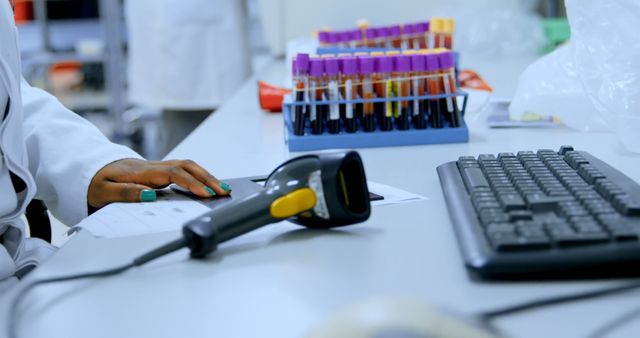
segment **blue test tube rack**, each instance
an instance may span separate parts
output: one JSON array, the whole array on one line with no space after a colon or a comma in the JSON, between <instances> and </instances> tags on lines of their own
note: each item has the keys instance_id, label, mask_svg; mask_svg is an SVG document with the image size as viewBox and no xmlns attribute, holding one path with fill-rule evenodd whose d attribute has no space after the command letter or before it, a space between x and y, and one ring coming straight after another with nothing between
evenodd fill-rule
<instances>
[{"instance_id":1,"label":"blue test tube rack","mask_svg":"<svg viewBox=\"0 0 640 338\"><path fill-rule=\"evenodd\" d=\"M468 93L459 90L455 93L434 95L365 99L313 102L292 102L291 94L286 96L283 105L283 117L285 128L285 140L290 152L330 149L344 149L399 146L432 144L463 143L469 141L469 130L462 117L460 127L453 128L448 125L447 121L443 121L443 128L432 128L430 124L424 129L416 129L411 126L406 130L395 129L388 131L382 131L376 124L376 130L369 132L363 131L361 125L355 133L349 133L343 128L339 133L331 134L326 127L322 134L312 134L310 123L306 121L304 135L295 135L293 131L292 114L296 106L307 106L311 104L324 105L335 103L342 104L410 101L436 99L452 97L462 98L461 116L464 117L467 103Z\"/></svg>"}]
</instances>

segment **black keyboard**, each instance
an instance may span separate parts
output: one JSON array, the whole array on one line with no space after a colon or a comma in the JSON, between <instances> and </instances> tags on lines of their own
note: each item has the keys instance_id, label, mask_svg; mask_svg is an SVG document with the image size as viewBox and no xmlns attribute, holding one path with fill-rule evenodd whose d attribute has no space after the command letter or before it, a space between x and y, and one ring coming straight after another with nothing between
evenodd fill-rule
<instances>
[{"instance_id":1,"label":"black keyboard","mask_svg":"<svg viewBox=\"0 0 640 338\"><path fill-rule=\"evenodd\" d=\"M570 146L563 146L558 150L521 151L517 153L484 154L477 157L463 156L456 161L441 165L437 169L449 212L466 265L483 278L571 278L640 275L640 185L606 163L583 151L576 151Z\"/></svg>"}]
</instances>

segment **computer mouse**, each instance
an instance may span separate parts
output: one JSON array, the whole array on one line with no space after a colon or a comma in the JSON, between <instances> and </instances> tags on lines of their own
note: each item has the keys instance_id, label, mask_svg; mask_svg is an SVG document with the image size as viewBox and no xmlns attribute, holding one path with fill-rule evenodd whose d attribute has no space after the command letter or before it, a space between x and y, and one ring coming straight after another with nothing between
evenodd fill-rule
<instances>
[{"instance_id":1,"label":"computer mouse","mask_svg":"<svg viewBox=\"0 0 640 338\"><path fill-rule=\"evenodd\" d=\"M482 324L479 320L454 314L431 305L412 299L388 298L376 298L357 303L340 310L311 331L307 337L312 338L498 338L503 336L499 333Z\"/></svg>"}]
</instances>

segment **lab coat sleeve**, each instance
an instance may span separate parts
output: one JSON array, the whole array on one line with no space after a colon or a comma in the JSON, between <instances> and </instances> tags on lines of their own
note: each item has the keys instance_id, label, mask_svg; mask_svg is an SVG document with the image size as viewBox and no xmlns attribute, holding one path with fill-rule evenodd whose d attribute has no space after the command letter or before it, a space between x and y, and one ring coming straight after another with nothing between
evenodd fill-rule
<instances>
[{"instance_id":1,"label":"lab coat sleeve","mask_svg":"<svg viewBox=\"0 0 640 338\"><path fill-rule=\"evenodd\" d=\"M44 201L54 216L71 227L88 215L87 197L89 184L96 173L107 164L125 158L142 158L138 154L129 148L112 143L92 124L64 107L56 98L42 90L32 87L22 78L21 86L23 105L24 131L29 163L29 170L35 180L37 189L36 198Z\"/></svg>"}]
</instances>

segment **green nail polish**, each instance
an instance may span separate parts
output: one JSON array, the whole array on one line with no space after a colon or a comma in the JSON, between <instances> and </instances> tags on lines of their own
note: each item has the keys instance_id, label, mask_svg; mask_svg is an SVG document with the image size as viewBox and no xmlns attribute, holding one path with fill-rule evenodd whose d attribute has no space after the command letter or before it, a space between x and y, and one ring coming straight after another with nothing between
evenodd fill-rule
<instances>
[{"instance_id":1,"label":"green nail polish","mask_svg":"<svg viewBox=\"0 0 640 338\"><path fill-rule=\"evenodd\" d=\"M146 202L151 202L156 200L157 199L157 195L155 190L144 189L146 190L142 190L140 196L141 201Z\"/></svg>"},{"instance_id":2,"label":"green nail polish","mask_svg":"<svg viewBox=\"0 0 640 338\"><path fill-rule=\"evenodd\" d=\"M205 186L204 189L210 196L215 196L216 194L216 192L214 190L207 186Z\"/></svg>"},{"instance_id":3,"label":"green nail polish","mask_svg":"<svg viewBox=\"0 0 640 338\"><path fill-rule=\"evenodd\" d=\"M227 191L227 192L231 190L231 187L227 184L223 182L222 181L220 185L223 190Z\"/></svg>"}]
</instances>

